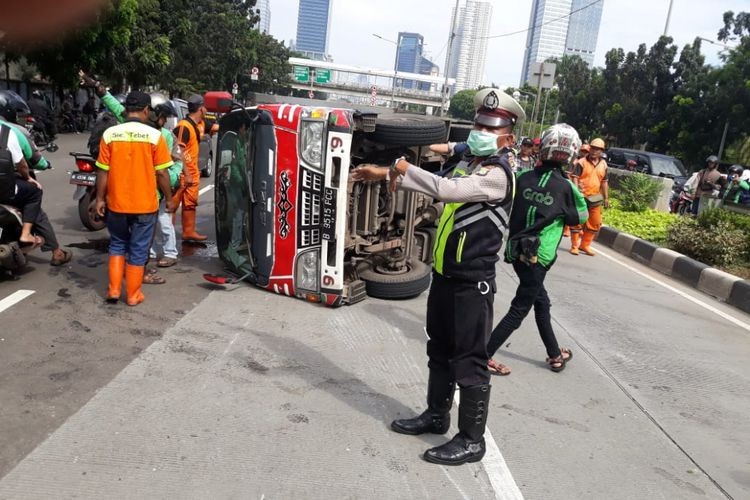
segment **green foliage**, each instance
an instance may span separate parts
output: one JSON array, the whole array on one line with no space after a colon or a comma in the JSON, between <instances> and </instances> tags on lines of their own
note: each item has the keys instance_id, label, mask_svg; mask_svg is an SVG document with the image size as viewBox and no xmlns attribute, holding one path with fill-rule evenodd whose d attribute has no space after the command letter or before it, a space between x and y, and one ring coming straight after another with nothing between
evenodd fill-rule
<instances>
[{"instance_id":1,"label":"green foliage","mask_svg":"<svg viewBox=\"0 0 750 500\"><path fill-rule=\"evenodd\" d=\"M704 210L697 218L699 225L704 228L712 228L717 226L721 223L727 224L734 229L741 231L745 238L744 251L743 257L750 262L750 216L734 212L720 208L714 208L712 209Z\"/></svg>"},{"instance_id":2,"label":"green foliage","mask_svg":"<svg viewBox=\"0 0 750 500\"><path fill-rule=\"evenodd\" d=\"M468 89L466 90L461 90L451 97L448 113L453 118L469 120L473 120L475 112L474 107L473 100L477 90Z\"/></svg>"},{"instance_id":3,"label":"green foliage","mask_svg":"<svg viewBox=\"0 0 750 500\"><path fill-rule=\"evenodd\" d=\"M637 237L657 244L661 244L665 242L667 238L667 229L671 223L677 219L677 215L648 209L642 212L638 212L626 211L616 208L617 203L613 203L613 206L603 211L603 222L607 225L619 230Z\"/></svg>"},{"instance_id":4,"label":"green foliage","mask_svg":"<svg viewBox=\"0 0 750 500\"><path fill-rule=\"evenodd\" d=\"M661 184L653 180L646 175L641 173L633 173L632 175L624 177L620 182L618 193L618 198L623 210L634 212L644 212L649 206L655 202L659 195L662 188Z\"/></svg>"},{"instance_id":5,"label":"green foliage","mask_svg":"<svg viewBox=\"0 0 750 500\"><path fill-rule=\"evenodd\" d=\"M746 239L745 234L730 223L723 220L710 226L704 226L699 220L688 217L680 217L668 227L667 243L671 249L684 254L708 265L717 266L730 266L742 260L745 251Z\"/></svg>"}]
</instances>

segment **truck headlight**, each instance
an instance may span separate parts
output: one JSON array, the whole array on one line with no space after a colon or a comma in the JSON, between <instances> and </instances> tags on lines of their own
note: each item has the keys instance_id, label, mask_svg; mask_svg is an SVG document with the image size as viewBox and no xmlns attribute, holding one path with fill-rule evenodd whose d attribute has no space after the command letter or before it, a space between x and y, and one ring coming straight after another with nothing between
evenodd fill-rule
<instances>
[{"instance_id":1,"label":"truck headlight","mask_svg":"<svg viewBox=\"0 0 750 500\"><path fill-rule=\"evenodd\" d=\"M301 254L297 257L295 265L295 284L296 288L315 292L319 291L319 278L320 274L319 267L319 255L317 250L313 250Z\"/></svg>"},{"instance_id":2,"label":"truck headlight","mask_svg":"<svg viewBox=\"0 0 750 500\"><path fill-rule=\"evenodd\" d=\"M322 149L323 135L325 126L324 122L316 121L308 121L306 120L302 123L300 143L301 156L309 165L321 171Z\"/></svg>"}]
</instances>

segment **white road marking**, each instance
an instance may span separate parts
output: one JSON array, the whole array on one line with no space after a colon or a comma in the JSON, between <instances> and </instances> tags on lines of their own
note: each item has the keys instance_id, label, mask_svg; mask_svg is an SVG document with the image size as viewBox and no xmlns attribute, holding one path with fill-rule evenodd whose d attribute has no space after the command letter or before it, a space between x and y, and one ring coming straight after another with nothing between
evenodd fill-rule
<instances>
[{"instance_id":1,"label":"white road marking","mask_svg":"<svg viewBox=\"0 0 750 500\"><path fill-rule=\"evenodd\" d=\"M210 184L204 187L199 190L199 196L204 194L214 188L214 184Z\"/></svg>"},{"instance_id":2,"label":"white road marking","mask_svg":"<svg viewBox=\"0 0 750 500\"><path fill-rule=\"evenodd\" d=\"M0 300L0 312L2 312L23 300L36 292L33 290L18 290L4 299Z\"/></svg>"},{"instance_id":3,"label":"white road marking","mask_svg":"<svg viewBox=\"0 0 750 500\"><path fill-rule=\"evenodd\" d=\"M629 265L606 253L601 250L601 245L597 245L597 252L606 258L645 278L657 284L706 309L716 314L726 320L750 332L750 325L710 305L695 297L669 285Z\"/></svg>"}]
</instances>

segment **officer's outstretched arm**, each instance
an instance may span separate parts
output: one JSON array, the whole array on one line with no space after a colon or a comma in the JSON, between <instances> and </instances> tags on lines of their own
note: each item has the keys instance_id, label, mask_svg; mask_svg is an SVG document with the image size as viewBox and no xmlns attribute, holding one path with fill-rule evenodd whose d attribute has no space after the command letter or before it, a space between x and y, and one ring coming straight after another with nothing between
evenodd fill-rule
<instances>
[{"instance_id":1,"label":"officer's outstretched arm","mask_svg":"<svg viewBox=\"0 0 750 500\"><path fill-rule=\"evenodd\" d=\"M433 174L417 167L411 166L406 170L400 185L401 189L419 192L423 193L445 202L497 202L504 199L508 190L509 180L503 168L489 167L482 167L478 172L468 176L448 179Z\"/></svg>"}]
</instances>

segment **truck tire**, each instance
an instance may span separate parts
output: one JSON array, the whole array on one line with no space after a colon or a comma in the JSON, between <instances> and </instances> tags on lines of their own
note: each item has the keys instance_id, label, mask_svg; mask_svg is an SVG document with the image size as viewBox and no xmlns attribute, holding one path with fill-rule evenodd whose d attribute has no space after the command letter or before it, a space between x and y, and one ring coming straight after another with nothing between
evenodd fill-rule
<instances>
[{"instance_id":1,"label":"truck tire","mask_svg":"<svg viewBox=\"0 0 750 500\"><path fill-rule=\"evenodd\" d=\"M449 132L449 142L465 142L468 138L469 134L474 127L470 125L452 125Z\"/></svg>"},{"instance_id":2,"label":"truck tire","mask_svg":"<svg viewBox=\"0 0 750 500\"><path fill-rule=\"evenodd\" d=\"M408 146L423 146L446 141L446 130L444 121L433 119L418 119L413 117L377 118L375 131L369 134L369 138L374 141L382 144Z\"/></svg>"},{"instance_id":3,"label":"truck tire","mask_svg":"<svg viewBox=\"0 0 750 500\"><path fill-rule=\"evenodd\" d=\"M414 297L427 290L430 284L430 267L422 262L416 260L407 264L409 270L402 274L384 274L377 272L374 268L369 268L359 273L361 279L365 282L367 295L373 297L383 299L405 299Z\"/></svg>"}]
</instances>

